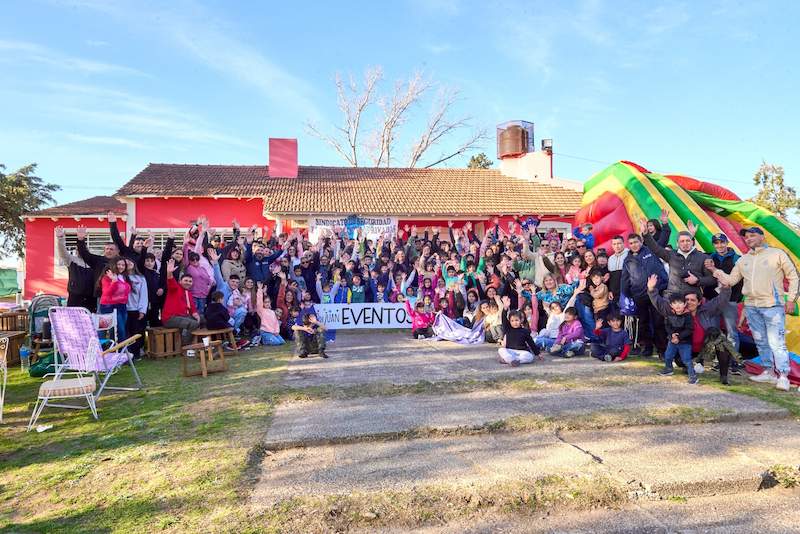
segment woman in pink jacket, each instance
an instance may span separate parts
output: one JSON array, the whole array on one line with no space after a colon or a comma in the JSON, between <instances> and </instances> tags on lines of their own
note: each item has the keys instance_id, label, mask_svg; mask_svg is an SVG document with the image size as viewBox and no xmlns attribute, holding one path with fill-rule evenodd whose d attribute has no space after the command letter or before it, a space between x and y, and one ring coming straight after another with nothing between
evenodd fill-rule
<instances>
[{"instance_id":1,"label":"woman in pink jacket","mask_svg":"<svg viewBox=\"0 0 800 534\"><path fill-rule=\"evenodd\" d=\"M117 322L117 337L120 342L127 338L126 324L127 320L127 304L129 295L131 291L131 285L127 273L127 265L124 258L118 257L111 260L105 268L103 274L98 281L101 291L100 305L97 311L104 314L115 313Z\"/></svg>"}]
</instances>

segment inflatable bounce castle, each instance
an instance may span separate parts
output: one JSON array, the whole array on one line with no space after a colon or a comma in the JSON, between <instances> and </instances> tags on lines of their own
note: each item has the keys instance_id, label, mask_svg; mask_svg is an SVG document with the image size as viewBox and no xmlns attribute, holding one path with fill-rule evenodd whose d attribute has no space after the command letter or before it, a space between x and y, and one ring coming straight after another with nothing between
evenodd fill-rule
<instances>
[{"instance_id":1,"label":"inflatable bounce castle","mask_svg":"<svg viewBox=\"0 0 800 534\"><path fill-rule=\"evenodd\" d=\"M788 223L767 210L741 198L726 188L686 176L654 173L639 165L628 161L620 161L595 175L585 183L581 209L576 216L576 225L588 222L593 224L596 246L610 250L610 240L613 236L639 232L639 221L643 219L658 219L663 209L668 209L672 243L674 247L678 231L687 229L686 222L692 220L697 228L695 236L699 246L705 250L713 250L712 235L722 232L728 236L730 246L740 254L747 253L747 248L739 233L740 229L756 225L763 228L768 245L782 248L788 252L795 265L800 264L800 233ZM800 316L789 315L786 322L786 337L792 360L792 381L800 383Z\"/></svg>"}]
</instances>

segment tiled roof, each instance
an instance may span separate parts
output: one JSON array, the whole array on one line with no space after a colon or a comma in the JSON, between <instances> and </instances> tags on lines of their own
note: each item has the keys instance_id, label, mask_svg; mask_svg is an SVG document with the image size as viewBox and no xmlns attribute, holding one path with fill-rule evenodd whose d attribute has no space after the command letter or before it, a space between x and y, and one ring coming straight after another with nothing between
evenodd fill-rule
<instances>
[{"instance_id":1,"label":"tiled roof","mask_svg":"<svg viewBox=\"0 0 800 534\"><path fill-rule=\"evenodd\" d=\"M268 166L221 165L150 164L117 192L117 196L202 196L229 195L247 197L264 197L265 212L277 214L345 214L357 213L361 215L476 215L530 213L553 214L573 214L580 208L581 193L571 189L509 177L493 169L437 168L431 169L299 166L298 178L269 178Z\"/></svg>"},{"instance_id":2,"label":"tiled roof","mask_svg":"<svg viewBox=\"0 0 800 534\"><path fill-rule=\"evenodd\" d=\"M125 215L127 212L125 204L113 197L105 196L96 196L87 199L48 208L41 210L25 214L25 216L42 217L75 216L104 215L111 211L118 215Z\"/></svg>"}]
</instances>

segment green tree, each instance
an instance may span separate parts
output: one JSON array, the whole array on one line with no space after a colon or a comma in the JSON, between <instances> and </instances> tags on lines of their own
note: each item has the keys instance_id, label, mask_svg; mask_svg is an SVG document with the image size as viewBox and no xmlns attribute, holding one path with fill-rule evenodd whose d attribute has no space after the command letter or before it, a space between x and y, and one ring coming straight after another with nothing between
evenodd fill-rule
<instances>
[{"instance_id":1,"label":"green tree","mask_svg":"<svg viewBox=\"0 0 800 534\"><path fill-rule=\"evenodd\" d=\"M472 156L469 161L467 167L471 169L487 169L492 166L494 162L488 158L485 153L482 152Z\"/></svg>"},{"instance_id":2,"label":"green tree","mask_svg":"<svg viewBox=\"0 0 800 534\"><path fill-rule=\"evenodd\" d=\"M24 257L25 245L25 238L23 214L40 209L50 203L54 203L52 193L61 189L57 185L45 183L41 178L35 175L37 164L31 163L9 174L5 173L6 166L0 163L0 250L4 253L14 253Z\"/></svg>"},{"instance_id":3,"label":"green tree","mask_svg":"<svg viewBox=\"0 0 800 534\"><path fill-rule=\"evenodd\" d=\"M793 210L800 208L800 201L794 188L787 186L784 181L784 170L782 166L769 164L762 160L761 166L755 174L753 180L754 184L759 187L758 193L753 197L751 201L786 219L790 216Z\"/></svg>"}]
</instances>

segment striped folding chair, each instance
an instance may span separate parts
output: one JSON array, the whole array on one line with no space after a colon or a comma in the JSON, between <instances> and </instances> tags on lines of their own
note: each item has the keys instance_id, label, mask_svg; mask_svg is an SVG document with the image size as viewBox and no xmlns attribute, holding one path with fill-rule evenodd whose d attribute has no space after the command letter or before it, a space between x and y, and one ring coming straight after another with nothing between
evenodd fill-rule
<instances>
[{"instance_id":1,"label":"striped folding chair","mask_svg":"<svg viewBox=\"0 0 800 534\"><path fill-rule=\"evenodd\" d=\"M8 368L7 367L7 356L9 345L9 339L6 335L0 338L0 374L2 374L2 383L0 383L0 423L3 423L3 416L4 400L6 388Z\"/></svg>"},{"instance_id":2,"label":"striped folding chair","mask_svg":"<svg viewBox=\"0 0 800 534\"><path fill-rule=\"evenodd\" d=\"M128 352L127 347L138 339L140 334L121 341L102 351L97 331L91 314L85 308L71 307L51 308L50 314L57 361L62 360L65 369L92 373L98 378L99 386L94 398L99 397L105 389L130 391L142 389L143 385L134 364L133 356ZM107 384L112 375L121 370L125 364L129 366L135 378L136 387L111 386Z\"/></svg>"}]
</instances>

